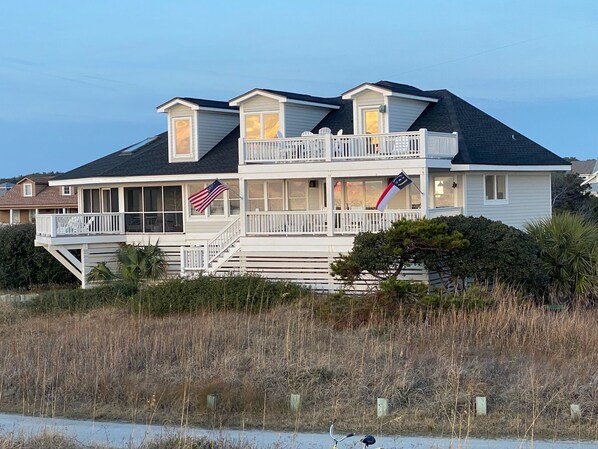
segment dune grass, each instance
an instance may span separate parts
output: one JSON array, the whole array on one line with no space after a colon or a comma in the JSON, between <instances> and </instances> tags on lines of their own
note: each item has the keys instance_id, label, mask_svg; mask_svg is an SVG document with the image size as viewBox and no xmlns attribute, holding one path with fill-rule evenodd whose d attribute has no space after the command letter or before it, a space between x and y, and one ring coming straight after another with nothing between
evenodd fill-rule
<instances>
[{"instance_id":1,"label":"dune grass","mask_svg":"<svg viewBox=\"0 0 598 449\"><path fill-rule=\"evenodd\" d=\"M385 308L364 308L354 301L341 313L325 313L333 299L307 295L300 301L259 311L201 310L191 313L157 316L122 308L105 307L81 313L39 315L3 303L0 310L0 410L34 415L80 417L188 426L241 427L322 431L333 418L342 426L363 433L463 435L593 439L598 437L598 339L596 310L572 310L555 313L536 306L523 304L513 291L498 289L492 292L494 307L482 310L451 309L438 312L396 313L391 318ZM477 395L488 397L488 417L474 417L474 403ZM376 398L389 398L392 413L384 418L376 418ZM289 394L301 394L300 412L289 412ZM570 416L570 403L580 404L583 418L574 421ZM215 409L206 408L207 394L218 395Z\"/></svg>"}]
</instances>

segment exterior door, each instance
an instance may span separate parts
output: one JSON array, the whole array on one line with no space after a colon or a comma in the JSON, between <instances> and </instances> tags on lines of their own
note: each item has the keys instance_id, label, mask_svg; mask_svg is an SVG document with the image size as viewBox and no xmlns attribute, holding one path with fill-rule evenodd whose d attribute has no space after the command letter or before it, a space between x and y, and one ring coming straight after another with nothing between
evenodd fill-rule
<instances>
[{"instance_id":1,"label":"exterior door","mask_svg":"<svg viewBox=\"0 0 598 449\"><path fill-rule=\"evenodd\" d=\"M362 130L363 134L378 134L381 132L380 115L378 107L374 108L366 108L362 109L361 122L362 120ZM365 150L366 154L376 154L379 150L379 141L378 137L368 137L365 142Z\"/></svg>"}]
</instances>

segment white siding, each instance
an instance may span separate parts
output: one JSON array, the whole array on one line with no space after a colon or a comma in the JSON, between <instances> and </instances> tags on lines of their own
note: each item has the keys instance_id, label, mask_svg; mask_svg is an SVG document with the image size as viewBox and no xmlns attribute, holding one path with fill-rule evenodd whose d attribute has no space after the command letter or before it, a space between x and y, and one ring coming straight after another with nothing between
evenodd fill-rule
<instances>
[{"instance_id":1,"label":"white siding","mask_svg":"<svg viewBox=\"0 0 598 449\"><path fill-rule=\"evenodd\" d=\"M284 107L285 123L285 131L284 136L289 137L300 136L303 131L311 131L331 110L319 107L314 107L285 103Z\"/></svg>"},{"instance_id":2,"label":"white siding","mask_svg":"<svg viewBox=\"0 0 598 449\"><path fill-rule=\"evenodd\" d=\"M409 128L417 118L421 114L428 104L427 102L394 97L388 97L388 108L389 132L402 132L408 130Z\"/></svg>"},{"instance_id":3,"label":"white siding","mask_svg":"<svg viewBox=\"0 0 598 449\"><path fill-rule=\"evenodd\" d=\"M208 111L202 111L200 110L198 114L198 146L200 159L236 127L239 123L239 118L237 114Z\"/></svg>"},{"instance_id":4,"label":"white siding","mask_svg":"<svg viewBox=\"0 0 598 449\"><path fill-rule=\"evenodd\" d=\"M484 174L465 174L465 181L466 188L465 197L465 214L471 216L483 216L489 219L501 221L505 224L519 228L523 228L524 224L531 221L551 216L551 186L549 173L507 173L507 204L484 204Z\"/></svg>"},{"instance_id":5,"label":"white siding","mask_svg":"<svg viewBox=\"0 0 598 449\"><path fill-rule=\"evenodd\" d=\"M354 102L357 107L365 106L380 105L384 104L384 97L381 93L374 91L369 91L369 90L359 94L355 97Z\"/></svg>"},{"instance_id":6,"label":"white siding","mask_svg":"<svg viewBox=\"0 0 598 449\"><path fill-rule=\"evenodd\" d=\"M257 112L270 111L279 111L279 101L274 99L263 96L256 96L244 102L243 103L243 109L245 113Z\"/></svg>"},{"instance_id":7,"label":"white siding","mask_svg":"<svg viewBox=\"0 0 598 449\"><path fill-rule=\"evenodd\" d=\"M176 105L168 109L168 114L169 118L180 117L192 117L193 115L193 110L190 108L186 106L182 105Z\"/></svg>"}]
</instances>

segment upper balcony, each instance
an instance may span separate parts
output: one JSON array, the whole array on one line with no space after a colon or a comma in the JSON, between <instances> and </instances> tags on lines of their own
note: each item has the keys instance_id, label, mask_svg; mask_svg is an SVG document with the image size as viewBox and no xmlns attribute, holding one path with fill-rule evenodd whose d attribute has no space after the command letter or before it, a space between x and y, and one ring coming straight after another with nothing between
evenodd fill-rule
<instances>
[{"instance_id":1,"label":"upper balcony","mask_svg":"<svg viewBox=\"0 0 598 449\"><path fill-rule=\"evenodd\" d=\"M451 160L458 152L458 133L445 133L431 132L425 129L414 132L403 132L379 134L353 135L342 135L322 134L300 137L252 140L253 139L240 139L240 164L304 163L309 162L356 161L407 159L426 159L426 158Z\"/></svg>"}]
</instances>

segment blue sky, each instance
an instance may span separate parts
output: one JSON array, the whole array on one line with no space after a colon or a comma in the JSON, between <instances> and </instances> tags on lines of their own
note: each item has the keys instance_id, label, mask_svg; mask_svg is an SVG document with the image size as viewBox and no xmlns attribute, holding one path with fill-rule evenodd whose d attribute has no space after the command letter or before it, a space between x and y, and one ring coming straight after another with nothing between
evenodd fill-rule
<instances>
[{"instance_id":1,"label":"blue sky","mask_svg":"<svg viewBox=\"0 0 598 449\"><path fill-rule=\"evenodd\" d=\"M592 0L412 1L347 0L341 1L226 1L180 0L165 1L105 0L95 2L60 0L49 2L0 0L0 178L38 171L65 171L166 130L165 117L155 111L155 107L176 95L227 100L257 86L332 97L365 81L391 80L427 89L446 88L563 157L598 158L598 2Z\"/></svg>"}]
</instances>

